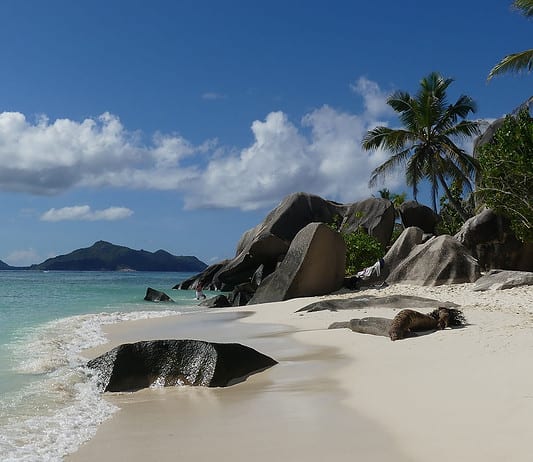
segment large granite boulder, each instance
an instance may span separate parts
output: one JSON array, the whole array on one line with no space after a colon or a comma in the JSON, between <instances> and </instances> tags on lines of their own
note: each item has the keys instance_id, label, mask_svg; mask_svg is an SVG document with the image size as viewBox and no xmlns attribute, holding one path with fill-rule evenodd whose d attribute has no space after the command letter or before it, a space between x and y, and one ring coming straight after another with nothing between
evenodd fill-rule
<instances>
[{"instance_id":1,"label":"large granite boulder","mask_svg":"<svg viewBox=\"0 0 533 462\"><path fill-rule=\"evenodd\" d=\"M478 279L475 284L473 290L475 291L496 290L500 290L529 285L533 285L533 272L498 270L492 270Z\"/></svg>"},{"instance_id":2,"label":"large granite boulder","mask_svg":"<svg viewBox=\"0 0 533 462\"><path fill-rule=\"evenodd\" d=\"M249 347L235 343L213 343L196 340L153 340L121 345L92 360L87 363L88 368L95 370L98 376L99 388L103 391L115 392L136 390L152 386L171 386L190 385L214 387L224 387L245 380L247 376L278 364L275 360Z\"/></svg>"},{"instance_id":3,"label":"large granite boulder","mask_svg":"<svg viewBox=\"0 0 533 462\"><path fill-rule=\"evenodd\" d=\"M517 239L510 226L509 220L489 209L485 209L477 215L467 220L455 237L460 242L467 248L478 261L482 270L501 269L524 271L533 271L533 243L523 243Z\"/></svg>"},{"instance_id":4,"label":"large granite boulder","mask_svg":"<svg viewBox=\"0 0 533 462\"><path fill-rule=\"evenodd\" d=\"M148 287L144 298L145 301L160 302L173 302L173 300L165 293L161 291Z\"/></svg>"},{"instance_id":5,"label":"large granite boulder","mask_svg":"<svg viewBox=\"0 0 533 462\"><path fill-rule=\"evenodd\" d=\"M385 282L391 283L401 283L432 286L447 284L473 282L480 277L480 270L477 262L463 245L454 238L448 235L442 235L431 239L424 243L415 246L408 256L391 269Z\"/></svg>"},{"instance_id":6,"label":"large granite boulder","mask_svg":"<svg viewBox=\"0 0 533 462\"><path fill-rule=\"evenodd\" d=\"M402 222L405 228L412 227L417 227L421 229L426 233L431 234L435 234L435 228L440 219L440 217L430 208L415 201L406 201L399 206L399 214Z\"/></svg>"},{"instance_id":7,"label":"large granite boulder","mask_svg":"<svg viewBox=\"0 0 533 462\"><path fill-rule=\"evenodd\" d=\"M263 303L286 300L292 298L328 294L341 288L344 280L346 251L344 241L340 234L332 230L323 223L311 223L305 227L295 236L285 257L274 273L264 279L249 304Z\"/></svg>"},{"instance_id":8,"label":"large granite boulder","mask_svg":"<svg viewBox=\"0 0 533 462\"><path fill-rule=\"evenodd\" d=\"M347 205L341 227L343 232L354 232L361 228L365 229L368 234L376 238L381 244L383 248L387 247L390 241L394 227L395 217L395 210L393 205L389 200L378 198L371 198L364 200Z\"/></svg>"},{"instance_id":9,"label":"large granite boulder","mask_svg":"<svg viewBox=\"0 0 533 462\"><path fill-rule=\"evenodd\" d=\"M384 264L379 279L381 280L385 280L393 268L397 267L403 260L407 258L413 249L424 241L424 234L423 230L417 227L409 227L404 230L396 240L389 250L387 252L383 258Z\"/></svg>"}]
</instances>

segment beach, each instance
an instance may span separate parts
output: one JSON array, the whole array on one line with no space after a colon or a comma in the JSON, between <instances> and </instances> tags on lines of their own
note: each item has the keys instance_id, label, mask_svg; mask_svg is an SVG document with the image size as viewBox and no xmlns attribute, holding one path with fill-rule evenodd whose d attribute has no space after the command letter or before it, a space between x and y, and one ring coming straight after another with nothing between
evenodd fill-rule
<instances>
[{"instance_id":1,"label":"beach","mask_svg":"<svg viewBox=\"0 0 533 462\"><path fill-rule=\"evenodd\" d=\"M242 343L276 359L279 364L236 385L225 388L184 387L147 389L131 393L107 393L104 398L121 409L100 426L95 436L65 460L71 461L114 460L135 461L190 458L197 460L268 461L274 457L279 460L448 461L452 460L531 461L529 438L533 431L533 374L529 366L533 349L533 287L523 287L499 291L473 292L473 283L433 287L400 285L324 297L299 298L283 302L214 310L202 313L123 322L104 327L109 342L84 353L90 359L121 343L152 339L183 338ZM296 310L322 299L364 295L379 296L396 294L413 295L459 304L467 319L467 326L392 342L389 338L355 333L348 329L327 330L330 323L371 316L394 317L398 309L380 308L302 313Z\"/></svg>"}]
</instances>

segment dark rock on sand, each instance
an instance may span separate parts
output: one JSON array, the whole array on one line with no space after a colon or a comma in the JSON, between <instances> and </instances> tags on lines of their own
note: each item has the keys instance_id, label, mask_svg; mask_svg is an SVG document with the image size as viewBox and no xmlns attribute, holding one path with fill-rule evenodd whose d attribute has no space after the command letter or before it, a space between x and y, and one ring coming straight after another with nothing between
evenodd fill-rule
<instances>
[{"instance_id":1,"label":"dark rock on sand","mask_svg":"<svg viewBox=\"0 0 533 462\"><path fill-rule=\"evenodd\" d=\"M249 304L263 303L286 300L292 298L328 294L341 288L343 283L345 267L345 245L341 236L323 223L311 223L301 230L294 238L287 254L274 273L267 277L258 288Z\"/></svg>"},{"instance_id":2,"label":"dark rock on sand","mask_svg":"<svg viewBox=\"0 0 533 462\"><path fill-rule=\"evenodd\" d=\"M148 287L145 295L144 300L148 301L157 302L173 302L173 301L168 295L163 292L157 290L150 287Z\"/></svg>"},{"instance_id":3,"label":"dark rock on sand","mask_svg":"<svg viewBox=\"0 0 533 462\"><path fill-rule=\"evenodd\" d=\"M381 297L362 295L350 298L320 300L302 308L297 312L313 312L327 310L332 311L360 309L373 307L402 309L405 308L435 308L439 306L450 307L459 306L452 302L443 302L438 300L415 296L403 295L390 295Z\"/></svg>"},{"instance_id":4,"label":"dark rock on sand","mask_svg":"<svg viewBox=\"0 0 533 462\"><path fill-rule=\"evenodd\" d=\"M509 289L510 288L528 285L533 285L533 272L514 271L502 270L493 270L488 273L477 280L473 288L474 291L497 290Z\"/></svg>"},{"instance_id":5,"label":"dark rock on sand","mask_svg":"<svg viewBox=\"0 0 533 462\"><path fill-rule=\"evenodd\" d=\"M216 387L224 387L245 380L248 376L277 364L275 360L249 347L234 343L213 343L196 340L153 340L121 345L86 363L89 368L97 371L100 390L114 392L136 390L154 385L161 386L171 386L190 385Z\"/></svg>"},{"instance_id":6,"label":"dark rock on sand","mask_svg":"<svg viewBox=\"0 0 533 462\"><path fill-rule=\"evenodd\" d=\"M406 201L399 206L399 212L401 220L405 228L411 227L413 226L422 229L424 233L435 234L435 228L440 219L440 217L430 208L415 201Z\"/></svg>"}]
</instances>

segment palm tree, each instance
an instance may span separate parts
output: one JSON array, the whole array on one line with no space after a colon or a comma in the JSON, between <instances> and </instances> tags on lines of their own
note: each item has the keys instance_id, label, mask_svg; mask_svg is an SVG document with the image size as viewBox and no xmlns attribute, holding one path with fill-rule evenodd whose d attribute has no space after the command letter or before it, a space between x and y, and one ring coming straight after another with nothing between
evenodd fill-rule
<instances>
[{"instance_id":1,"label":"palm tree","mask_svg":"<svg viewBox=\"0 0 533 462\"><path fill-rule=\"evenodd\" d=\"M523 51L505 56L501 61L492 68L488 76L488 80L491 80L494 76L509 72L519 72L523 70L531 71L533 68L533 49ZM512 5L519 10L527 17L533 17L533 0L515 0Z\"/></svg>"},{"instance_id":2,"label":"palm tree","mask_svg":"<svg viewBox=\"0 0 533 462\"><path fill-rule=\"evenodd\" d=\"M476 108L474 101L470 97L463 95L453 105L447 102L446 91L453 79L443 77L435 72L421 80L420 89L414 97L407 92L397 91L388 98L387 102L398 114L404 128L394 129L383 126L379 126L367 132L362 143L363 148L367 150L382 148L391 152L392 156L384 163L372 171L369 187L374 187L379 179L402 164L406 166L406 183L413 188L413 196L416 201L420 181L428 180L432 187L432 196L433 208L437 213L437 198L440 185L443 189L450 202L464 220L469 219L468 215L450 191L447 180L455 181L471 190L472 186L471 180L478 167L477 161L454 143L453 139L470 137L479 133L479 122L464 120L470 112L475 112Z\"/></svg>"}]
</instances>

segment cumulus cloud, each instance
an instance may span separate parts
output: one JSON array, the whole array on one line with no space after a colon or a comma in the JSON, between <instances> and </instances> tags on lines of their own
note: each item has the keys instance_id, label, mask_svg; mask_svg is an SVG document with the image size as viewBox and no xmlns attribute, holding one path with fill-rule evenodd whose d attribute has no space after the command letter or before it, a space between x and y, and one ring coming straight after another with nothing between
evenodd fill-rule
<instances>
[{"instance_id":1,"label":"cumulus cloud","mask_svg":"<svg viewBox=\"0 0 533 462\"><path fill-rule=\"evenodd\" d=\"M384 123L390 116L385 94L377 84L362 77L350 87L363 101L365 110L358 114L350 113L325 105L306 114L299 120L291 120L283 111L271 112L262 120L256 120L251 125L253 140L248 147L219 146L216 139L196 145L179 134L156 133L149 144L143 144L137 135L125 129L118 117L108 113L80 122L64 119L51 122L43 117L31 123L22 113L0 113L0 189L38 194L55 194L76 186L163 190L174 190L181 193L187 208L213 207L217 208L232 207L248 210L272 206L289 192L304 191L343 201L353 201L371 195L367 185L371 170L386 159L387 155L380 151L366 152L361 149L361 140L367 130ZM83 219L87 220L121 218L127 209L108 209L108 216L101 211L92 211L86 206L50 210L43 215L42 220ZM387 185L392 190L399 181L393 177Z\"/></svg>"},{"instance_id":2,"label":"cumulus cloud","mask_svg":"<svg viewBox=\"0 0 533 462\"><path fill-rule=\"evenodd\" d=\"M90 206L85 205L60 208L60 209L53 208L44 213L41 217L42 221L56 222L61 221L112 221L124 219L132 215L133 211L124 207L111 207L101 210L92 210Z\"/></svg>"}]
</instances>

